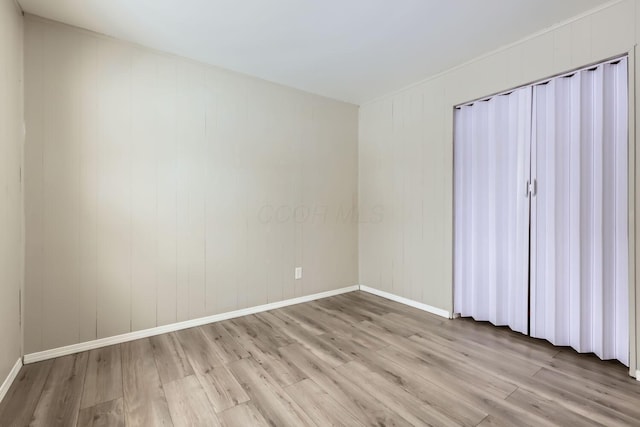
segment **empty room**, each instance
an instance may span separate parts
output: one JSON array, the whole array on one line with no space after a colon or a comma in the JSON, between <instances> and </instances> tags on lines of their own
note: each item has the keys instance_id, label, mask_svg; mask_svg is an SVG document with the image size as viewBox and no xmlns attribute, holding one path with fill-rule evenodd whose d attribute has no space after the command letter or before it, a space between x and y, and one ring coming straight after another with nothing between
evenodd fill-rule
<instances>
[{"instance_id":1,"label":"empty room","mask_svg":"<svg viewBox=\"0 0 640 427\"><path fill-rule=\"evenodd\" d=\"M640 426L640 228L640 148L636 144L640 66L640 0L0 0L0 427L73 426Z\"/></svg>"}]
</instances>

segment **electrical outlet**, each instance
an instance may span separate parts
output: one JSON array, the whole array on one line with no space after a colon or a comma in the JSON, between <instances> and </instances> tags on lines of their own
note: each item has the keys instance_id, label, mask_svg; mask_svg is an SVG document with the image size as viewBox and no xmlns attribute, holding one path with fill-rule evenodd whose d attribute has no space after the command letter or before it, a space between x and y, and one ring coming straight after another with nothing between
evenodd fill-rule
<instances>
[{"instance_id":1,"label":"electrical outlet","mask_svg":"<svg viewBox=\"0 0 640 427\"><path fill-rule=\"evenodd\" d=\"M299 280L302 279L302 267L296 267L294 273L295 280Z\"/></svg>"}]
</instances>

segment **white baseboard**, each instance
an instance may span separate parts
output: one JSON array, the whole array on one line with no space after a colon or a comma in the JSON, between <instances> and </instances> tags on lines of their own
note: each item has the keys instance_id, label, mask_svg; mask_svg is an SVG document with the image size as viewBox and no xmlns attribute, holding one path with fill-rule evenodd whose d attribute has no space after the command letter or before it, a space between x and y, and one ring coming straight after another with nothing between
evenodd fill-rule
<instances>
[{"instance_id":1,"label":"white baseboard","mask_svg":"<svg viewBox=\"0 0 640 427\"><path fill-rule=\"evenodd\" d=\"M359 286L355 285L343 288L295 298L219 314L143 330L66 346L29 354L24 356L24 363L28 364L112 345L131 341L139 339L203 325L257 313L316 300L328 297L359 290Z\"/></svg>"},{"instance_id":2,"label":"white baseboard","mask_svg":"<svg viewBox=\"0 0 640 427\"><path fill-rule=\"evenodd\" d=\"M18 375L23 365L22 359L18 359L5 380L0 387L0 403L3 400L9 390L9 389Z\"/></svg>"},{"instance_id":3,"label":"white baseboard","mask_svg":"<svg viewBox=\"0 0 640 427\"><path fill-rule=\"evenodd\" d=\"M453 318L452 313L442 309L438 308L390 293L366 286L360 285L360 290L366 292L403 304L449 319Z\"/></svg>"},{"instance_id":4,"label":"white baseboard","mask_svg":"<svg viewBox=\"0 0 640 427\"><path fill-rule=\"evenodd\" d=\"M637 381L639 381L640 383L640 370L637 370L636 373L635 377Z\"/></svg>"}]
</instances>

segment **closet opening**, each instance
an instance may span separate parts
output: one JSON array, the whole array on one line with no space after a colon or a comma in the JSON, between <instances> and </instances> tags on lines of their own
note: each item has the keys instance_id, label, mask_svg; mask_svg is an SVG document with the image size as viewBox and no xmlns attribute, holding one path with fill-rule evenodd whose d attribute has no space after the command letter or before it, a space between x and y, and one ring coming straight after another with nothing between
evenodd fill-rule
<instances>
[{"instance_id":1,"label":"closet opening","mask_svg":"<svg viewBox=\"0 0 640 427\"><path fill-rule=\"evenodd\" d=\"M547 340L556 346L569 346L581 353L594 353L603 360L616 359L629 367L630 318L629 305L629 191L630 175L628 170L629 106L628 59L624 56L567 73L475 102L456 106L454 112L454 313L509 328L523 334Z\"/></svg>"}]
</instances>

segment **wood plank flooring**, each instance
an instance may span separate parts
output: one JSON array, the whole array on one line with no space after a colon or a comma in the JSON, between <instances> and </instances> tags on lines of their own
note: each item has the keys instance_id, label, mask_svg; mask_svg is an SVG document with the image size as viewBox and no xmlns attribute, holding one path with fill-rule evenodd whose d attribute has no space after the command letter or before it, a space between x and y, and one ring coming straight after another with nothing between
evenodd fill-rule
<instances>
[{"instance_id":1,"label":"wood plank flooring","mask_svg":"<svg viewBox=\"0 0 640 427\"><path fill-rule=\"evenodd\" d=\"M466 319L446 320L363 292L352 293L69 356L24 366L0 407L0 426L303 426L307 425L386 426L428 425L499 426L585 425L616 426L640 425L640 383L629 377L626 368L617 362L606 362L506 330Z\"/></svg>"}]
</instances>

